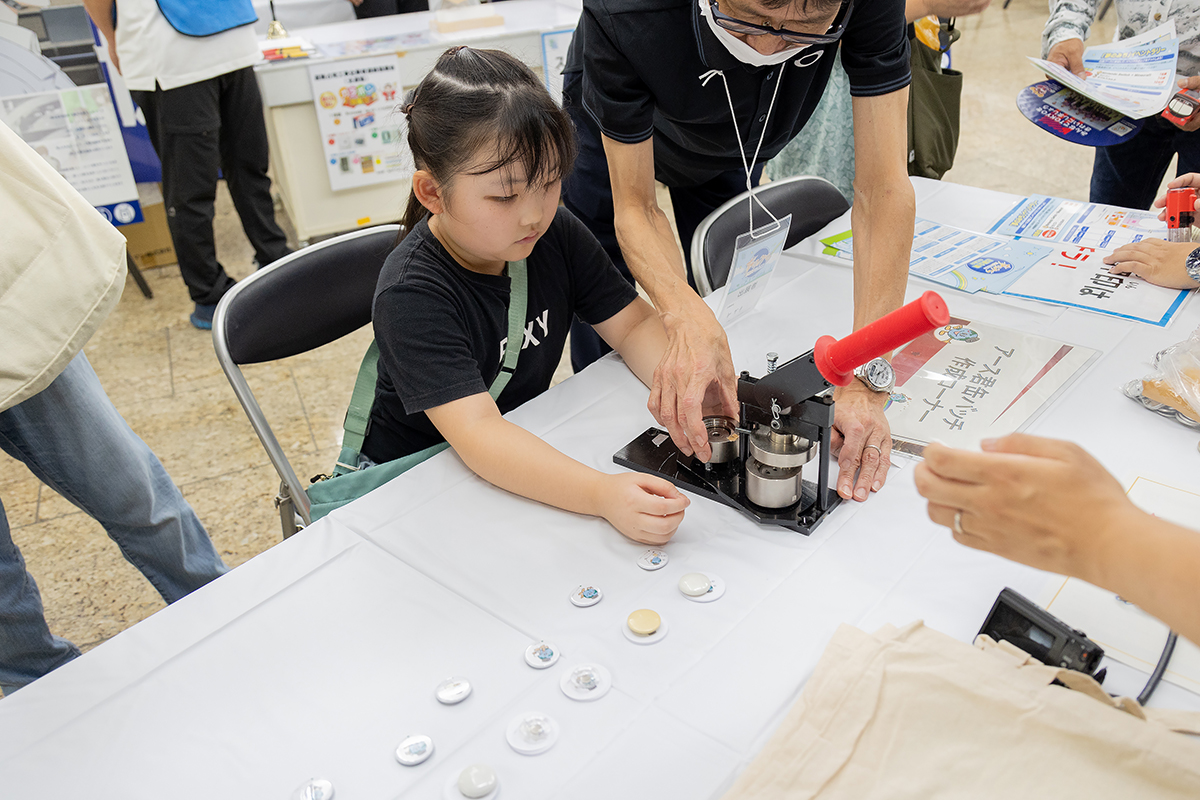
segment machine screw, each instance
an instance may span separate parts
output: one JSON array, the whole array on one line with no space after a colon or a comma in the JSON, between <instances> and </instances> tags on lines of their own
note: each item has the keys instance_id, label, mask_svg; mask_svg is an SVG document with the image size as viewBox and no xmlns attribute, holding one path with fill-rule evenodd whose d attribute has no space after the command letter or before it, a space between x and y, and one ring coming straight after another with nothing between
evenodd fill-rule
<instances>
[{"instance_id":1,"label":"machine screw","mask_svg":"<svg viewBox=\"0 0 1200 800\"><path fill-rule=\"evenodd\" d=\"M772 373L777 370L778 354L774 352L769 352L766 354L767 366L767 372Z\"/></svg>"}]
</instances>

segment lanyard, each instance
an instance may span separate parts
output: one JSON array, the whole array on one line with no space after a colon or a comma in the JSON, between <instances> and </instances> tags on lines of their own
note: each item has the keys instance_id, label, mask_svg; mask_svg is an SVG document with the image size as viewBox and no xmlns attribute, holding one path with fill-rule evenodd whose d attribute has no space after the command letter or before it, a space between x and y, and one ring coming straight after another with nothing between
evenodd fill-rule
<instances>
[{"instance_id":1,"label":"lanyard","mask_svg":"<svg viewBox=\"0 0 1200 800\"><path fill-rule=\"evenodd\" d=\"M748 203L749 213L750 233L753 238L773 232L779 228L779 220L757 197L752 184L750 164L756 162L763 143L776 97L785 72L784 65L779 65L778 70L779 74L775 85L758 144L754 152L753 159L748 160L738 126L727 79L722 70L711 70L698 77L704 87L715 76L720 76L723 82L731 113L731 117L746 177L746 187L753 202ZM756 203L771 217L775 224L768 229L756 232L753 217L753 208Z\"/></svg>"}]
</instances>

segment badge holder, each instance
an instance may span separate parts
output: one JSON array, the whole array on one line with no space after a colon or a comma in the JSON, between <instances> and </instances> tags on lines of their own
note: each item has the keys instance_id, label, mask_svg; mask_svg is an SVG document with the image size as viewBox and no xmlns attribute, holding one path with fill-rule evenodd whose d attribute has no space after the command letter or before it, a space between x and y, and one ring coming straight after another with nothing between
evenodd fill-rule
<instances>
[{"instance_id":1,"label":"badge holder","mask_svg":"<svg viewBox=\"0 0 1200 800\"><path fill-rule=\"evenodd\" d=\"M737 237L725 295L716 319L725 327L753 310L764 293L785 246L792 219L789 215Z\"/></svg>"}]
</instances>

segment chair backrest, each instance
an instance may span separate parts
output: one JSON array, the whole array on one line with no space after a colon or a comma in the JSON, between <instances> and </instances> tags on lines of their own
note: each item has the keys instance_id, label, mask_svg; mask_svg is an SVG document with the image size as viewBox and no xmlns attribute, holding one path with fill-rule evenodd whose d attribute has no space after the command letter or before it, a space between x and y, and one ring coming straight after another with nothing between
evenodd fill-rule
<instances>
[{"instance_id":1,"label":"chair backrest","mask_svg":"<svg viewBox=\"0 0 1200 800\"><path fill-rule=\"evenodd\" d=\"M812 176L796 176L769 183L756 189L755 196L779 218L792 213L792 220L785 246L790 247L811 235L844 213L850 206L839 190L827 180ZM737 237L748 231L750 192L744 192L713 211L697 228L690 244L692 279L702 297L724 285L729 275ZM755 211L755 224L765 224L771 220L757 205Z\"/></svg>"},{"instance_id":2,"label":"chair backrest","mask_svg":"<svg viewBox=\"0 0 1200 800\"><path fill-rule=\"evenodd\" d=\"M291 501L306 525L310 521L308 500L304 487L283 452L239 366L270 361L306 352L331 342L370 323L375 288L385 260L393 248L400 226L394 224L373 227L338 236L292 253L237 283L220 301L213 318L213 338L218 361L284 485L280 499Z\"/></svg>"}]
</instances>

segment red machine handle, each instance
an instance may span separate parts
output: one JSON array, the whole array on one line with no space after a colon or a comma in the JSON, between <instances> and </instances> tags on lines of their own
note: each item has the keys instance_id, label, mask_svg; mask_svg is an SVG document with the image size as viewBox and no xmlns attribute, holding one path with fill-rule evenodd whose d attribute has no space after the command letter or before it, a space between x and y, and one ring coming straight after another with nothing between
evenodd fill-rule
<instances>
[{"instance_id":1,"label":"red machine handle","mask_svg":"<svg viewBox=\"0 0 1200 800\"><path fill-rule=\"evenodd\" d=\"M840 340L825 335L817 341L814 350L815 363L824 378L834 385L845 386L852 380L854 368L895 349L930 331L950 323L947 304L936 292L927 291L921 297Z\"/></svg>"}]
</instances>

